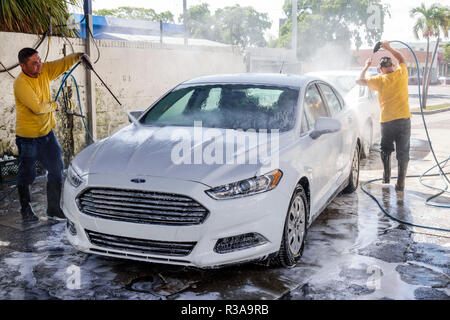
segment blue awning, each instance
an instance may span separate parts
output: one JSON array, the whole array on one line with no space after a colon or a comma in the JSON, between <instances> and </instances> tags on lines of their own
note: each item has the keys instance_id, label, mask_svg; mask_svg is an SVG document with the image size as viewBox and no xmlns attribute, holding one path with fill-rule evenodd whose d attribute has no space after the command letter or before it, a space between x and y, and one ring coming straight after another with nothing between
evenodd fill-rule
<instances>
[{"instance_id":1,"label":"blue awning","mask_svg":"<svg viewBox=\"0 0 450 320\"><path fill-rule=\"evenodd\" d=\"M94 38L101 39L117 39L112 35L115 33L119 34L140 35L160 35L160 23L151 21L119 18L93 15L93 32ZM162 23L162 29L163 35L182 35L184 32L184 25L166 23ZM75 29L77 32L79 37L84 38L86 37L86 25L84 20L81 24L77 23L83 19L84 15L74 13L70 15L73 19L73 23L76 24Z\"/></svg>"}]
</instances>

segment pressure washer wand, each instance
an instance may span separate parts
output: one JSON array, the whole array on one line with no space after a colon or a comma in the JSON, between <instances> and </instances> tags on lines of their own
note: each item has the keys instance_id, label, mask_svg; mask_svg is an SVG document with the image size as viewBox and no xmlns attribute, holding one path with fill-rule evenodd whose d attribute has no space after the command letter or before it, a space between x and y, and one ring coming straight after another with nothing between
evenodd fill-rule
<instances>
[{"instance_id":1,"label":"pressure washer wand","mask_svg":"<svg viewBox=\"0 0 450 320\"><path fill-rule=\"evenodd\" d=\"M381 47L381 41L379 41L379 43L378 41L374 47L373 52L371 58L372 61L374 55Z\"/></svg>"},{"instance_id":2,"label":"pressure washer wand","mask_svg":"<svg viewBox=\"0 0 450 320\"><path fill-rule=\"evenodd\" d=\"M103 80L97 73L90 62L85 56L81 56L81 59L86 67L88 69L94 72L94 73L97 77L99 79L109 92L114 98L120 106L122 106L121 102L118 99L113 93Z\"/></svg>"}]
</instances>

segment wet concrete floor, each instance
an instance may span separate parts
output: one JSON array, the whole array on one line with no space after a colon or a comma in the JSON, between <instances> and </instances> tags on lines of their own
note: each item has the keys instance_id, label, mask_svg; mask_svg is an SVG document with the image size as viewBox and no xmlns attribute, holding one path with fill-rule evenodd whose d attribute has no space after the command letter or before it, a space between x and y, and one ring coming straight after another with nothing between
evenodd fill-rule
<instances>
[{"instance_id":1,"label":"wet concrete floor","mask_svg":"<svg viewBox=\"0 0 450 320\"><path fill-rule=\"evenodd\" d=\"M20 223L19 206L16 191L0 204L0 299L238 299L284 299L288 300L325 299L450 299L450 233L407 226L394 221L383 214L374 201L359 189L354 194L338 196L319 217L308 231L305 250L301 261L293 268L271 268L253 263L209 270L156 264L104 257L78 252L69 244L64 235L65 223L42 221L26 227ZM423 187L416 178L408 178L405 194L396 193L394 188L395 178L390 185L384 186L377 182L367 185L367 189L375 195L392 214L403 220L450 229L450 210L426 206L423 200L436 191ZM372 150L369 159L362 160L360 182L379 177L382 170L378 151ZM32 186L33 207L40 215L45 213L45 179L38 179ZM421 173L433 165L429 154L424 158L421 150L413 150L409 173ZM443 196L435 200L441 203L450 204L449 196ZM443 185L439 178L430 179L430 184ZM0 194L4 194L9 188L1 187ZM397 175L394 156L393 175Z\"/></svg>"}]
</instances>

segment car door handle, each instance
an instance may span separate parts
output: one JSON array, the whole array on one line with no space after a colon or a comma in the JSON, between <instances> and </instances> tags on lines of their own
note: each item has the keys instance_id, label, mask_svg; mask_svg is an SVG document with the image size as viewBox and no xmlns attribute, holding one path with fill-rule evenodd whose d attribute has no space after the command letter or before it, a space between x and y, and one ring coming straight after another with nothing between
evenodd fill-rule
<instances>
[{"instance_id":1,"label":"car door handle","mask_svg":"<svg viewBox=\"0 0 450 320\"><path fill-rule=\"evenodd\" d=\"M353 118L352 116L348 116L347 118L350 122L351 120L352 122Z\"/></svg>"}]
</instances>

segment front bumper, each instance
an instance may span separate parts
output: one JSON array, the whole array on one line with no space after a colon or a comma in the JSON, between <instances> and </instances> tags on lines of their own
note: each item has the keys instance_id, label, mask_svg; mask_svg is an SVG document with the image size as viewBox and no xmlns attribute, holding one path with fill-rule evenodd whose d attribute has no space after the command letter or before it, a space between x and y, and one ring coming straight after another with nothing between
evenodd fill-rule
<instances>
[{"instance_id":1,"label":"front bumper","mask_svg":"<svg viewBox=\"0 0 450 320\"><path fill-rule=\"evenodd\" d=\"M64 193L62 209L76 231L74 235L66 229L66 235L71 244L79 250L84 252L116 257L152 262L193 266L202 268L218 266L262 258L279 250L281 241L286 214L290 199L290 191L284 189L283 181L273 190L252 196L227 200L215 200L209 197L205 192L209 187L197 182L157 177L144 177L146 182L138 186L130 181L131 177L122 174L108 175L93 174L84 177L85 182L76 189L66 180L64 187ZM192 198L209 210L209 215L203 223L196 225L181 226L146 224L111 220L87 215L81 212L76 203L76 196L88 187L111 187L123 189L132 189L183 195ZM196 242L189 254L182 256L176 256L164 254L148 254L122 249L113 249L91 243L85 230L102 234L137 239L167 242ZM249 233L257 233L269 241L249 248L241 249L225 253L218 253L213 250L219 239L240 235Z\"/></svg>"}]
</instances>

